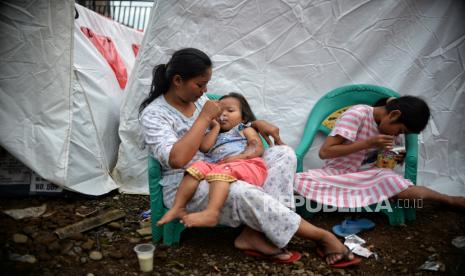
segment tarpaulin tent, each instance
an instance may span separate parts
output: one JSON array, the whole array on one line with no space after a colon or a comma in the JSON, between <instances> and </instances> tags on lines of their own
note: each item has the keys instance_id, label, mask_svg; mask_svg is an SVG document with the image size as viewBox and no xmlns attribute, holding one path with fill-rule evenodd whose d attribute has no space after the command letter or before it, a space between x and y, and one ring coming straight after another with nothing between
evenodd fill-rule
<instances>
[{"instance_id":1,"label":"tarpaulin tent","mask_svg":"<svg viewBox=\"0 0 465 276\"><path fill-rule=\"evenodd\" d=\"M71 1L56 0L27 2L3 1L0 5L0 32L1 36L0 57L2 63L0 69L0 145L15 157L44 178L69 190L92 195L100 195L118 188L109 173L116 163L119 142L118 133L120 106L127 80L134 64L135 56L133 48L142 42L143 33L124 26L80 6Z\"/></svg>"},{"instance_id":2,"label":"tarpaulin tent","mask_svg":"<svg viewBox=\"0 0 465 276\"><path fill-rule=\"evenodd\" d=\"M123 193L148 193L147 178L147 151L138 147L138 106L149 91L152 69L156 64L165 63L175 50L185 47L196 47L208 53L214 61L213 77L209 85L209 92L219 94L236 91L246 95L258 117L271 121L280 127L283 140L294 147L298 144L308 114L315 103L322 95L339 86L359 83L374 84L390 88L404 95L408 94L423 97L432 107L432 117L427 128L419 137L419 183L450 194L465 195L465 147L462 140L465 135L464 115L462 111L465 107L465 76L464 72L465 32L463 21L465 14L465 3L459 0L437 1L432 0L380 1L361 0L347 1L300 1L257 0L251 1L156 1L132 78L128 83L121 111L121 122L119 130L121 140L118 161L113 174ZM317 152L322 139L309 151L305 164L307 169L321 166Z\"/></svg>"}]
</instances>

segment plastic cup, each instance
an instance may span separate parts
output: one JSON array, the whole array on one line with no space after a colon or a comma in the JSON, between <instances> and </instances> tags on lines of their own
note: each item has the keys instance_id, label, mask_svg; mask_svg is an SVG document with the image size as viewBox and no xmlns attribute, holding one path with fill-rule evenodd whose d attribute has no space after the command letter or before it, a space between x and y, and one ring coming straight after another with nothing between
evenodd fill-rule
<instances>
[{"instance_id":1,"label":"plastic cup","mask_svg":"<svg viewBox=\"0 0 465 276\"><path fill-rule=\"evenodd\" d=\"M139 244L134 247L134 251L136 252L138 259L140 267L141 272L149 272L153 270L153 258L155 247L154 245L149 243L144 243L146 244Z\"/></svg>"}]
</instances>

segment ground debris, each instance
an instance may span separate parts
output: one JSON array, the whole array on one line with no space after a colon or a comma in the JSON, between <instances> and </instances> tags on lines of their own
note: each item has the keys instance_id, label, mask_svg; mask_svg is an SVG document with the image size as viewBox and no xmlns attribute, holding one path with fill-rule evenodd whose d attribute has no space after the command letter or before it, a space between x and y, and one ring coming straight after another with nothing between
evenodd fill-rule
<instances>
[{"instance_id":1,"label":"ground debris","mask_svg":"<svg viewBox=\"0 0 465 276\"><path fill-rule=\"evenodd\" d=\"M111 210L99 215L93 217L87 218L76 223L54 230L61 240L62 239L72 236L73 234L83 232L94 228L115 220L119 219L125 216L125 213L121 210Z\"/></svg>"},{"instance_id":2,"label":"ground debris","mask_svg":"<svg viewBox=\"0 0 465 276\"><path fill-rule=\"evenodd\" d=\"M35 207L32 207L20 209L15 209L5 210L2 212L17 220L20 219L32 217L39 217L43 214L44 214L47 208L47 204L43 204L43 205Z\"/></svg>"}]
</instances>

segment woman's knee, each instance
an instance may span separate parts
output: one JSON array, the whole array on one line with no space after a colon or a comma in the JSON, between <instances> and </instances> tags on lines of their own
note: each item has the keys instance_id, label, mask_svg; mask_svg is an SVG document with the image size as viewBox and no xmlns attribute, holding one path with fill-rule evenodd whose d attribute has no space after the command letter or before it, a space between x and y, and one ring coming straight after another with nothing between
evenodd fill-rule
<instances>
[{"instance_id":1,"label":"woman's knee","mask_svg":"<svg viewBox=\"0 0 465 276\"><path fill-rule=\"evenodd\" d=\"M290 146L284 145L280 145L278 146L274 146L266 150L264 155L263 157L266 161L269 166L269 163L285 163L289 166L296 166L297 162L296 156L294 151Z\"/></svg>"}]
</instances>

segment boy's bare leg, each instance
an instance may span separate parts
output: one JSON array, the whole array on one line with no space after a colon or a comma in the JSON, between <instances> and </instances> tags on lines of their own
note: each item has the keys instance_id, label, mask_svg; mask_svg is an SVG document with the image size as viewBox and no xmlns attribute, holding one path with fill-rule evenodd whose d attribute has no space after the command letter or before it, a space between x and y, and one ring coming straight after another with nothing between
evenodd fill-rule
<instances>
[{"instance_id":1,"label":"boy's bare leg","mask_svg":"<svg viewBox=\"0 0 465 276\"><path fill-rule=\"evenodd\" d=\"M209 184L209 201L206 209L202 211L189 214L182 217L183 222L186 227L215 227L218 223L221 208L222 208L227 198L229 191L229 187L230 183L221 181L215 181L210 183Z\"/></svg>"},{"instance_id":2,"label":"boy's bare leg","mask_svg":"<svg viewBox=\"0 0 465 276\"><path fill-rule=\"evenodd\" d=\"M410 187L396 195L395 198L406 199L421 199L427 201L436 203L443 204L456 210L465 211L465 197L457 196L451 196L439 193L426 187L420 186L410 186Z\"/></svg>"},{"instance_id":3,"label":"boy's bare leg","mask_svg":"<svg viewBox=\"0 0 465 276\"><path fill-rule=\"evenodd\" d=\"M187 214L185 208L188 202L190 201L198 187L199 181L190 175L186 174L183 179L176 193L173 205L171 209L157 222L157 225L160 226L178 218L181 218Z\"/></svg>"}]
</instances>

